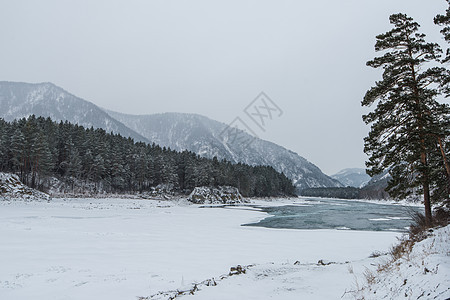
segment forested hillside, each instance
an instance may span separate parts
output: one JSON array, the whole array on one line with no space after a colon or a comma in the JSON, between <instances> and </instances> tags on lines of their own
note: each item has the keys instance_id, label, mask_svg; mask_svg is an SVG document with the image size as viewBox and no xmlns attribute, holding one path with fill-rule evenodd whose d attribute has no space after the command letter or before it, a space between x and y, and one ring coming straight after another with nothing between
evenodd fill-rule
<instances>
[{"instance_id":1,"label":"forested hillside","mask_svg":"<svg viewBox=\"0 0 450 300\"><path fill-rule=\"evenodd\" d=\"M107 132L111 132L143 142L152 143L181 152L186 150L210 159L216 157L220 160L224 159L233 163L240 163L254 166L263 165L272 166L277 172L282 172L292 180L298 192L304 188L315 187L341 187L341 183L324 174L318 167L300 155L272 142L266 141L244 132L239 133L239 139L233 138L233 133L229 131L228 125L197 114L177 113L170 113L146 115L129 115L102 109L93 103L85 100L51 83L32 83L0 81L0 117L7 121L11 121L32 115L44 117L49 117L54 121L67 121L88 128L102 128ZM243 140L252 142L237 142Z\"/></svg>"},{"instance_id":2,"label":"forested hillside","mask_svg":"<svg viewBox=\"0 0 450 300\"><path fill-rule=\"evenodd\" d=\"M243 164L235 164L222 160L202 158L188 151L178 152L155 145L151 145L115 134L109 134L103 129L86 128L66 122L56 123L49 118L32 116L8 123L0 118L0 170L18 174L23 182L32 187L44 190L48 188L48 179L53 176L66 182L81 181L95 184L96 190L110 192L142 192L160 184L169 184L176 192L187 193L197 186L211 186L228 185L237 187L244 196L268 196L293 195L295 189L290 180L284 175L267 166L250 166Z\"/></svg>"},{"instance_id":3,"label":"forested hillside","mask_svg":"<svg viewBox=\"0 0 450 300\"><path fill-rule=\"evenodd\" d=\"M239 133L239 138L228 136L228 125L197 114L175 113L168 113L148 115L129 115L107 110L108 114L128 127L149 140L163 146L179 151L189 150L203 157L225 159L234 163L241 163L253 166L260 165L266 165L271 166L279 172L283 172L288 178L292 179L298 192L305 188L316 187L343 187L340 182L324 174L317 166L298 154L274 143L260 139L245 132ZM240 141L252 141L250 142L237 142Z\"/></svg>"}]
</instances>

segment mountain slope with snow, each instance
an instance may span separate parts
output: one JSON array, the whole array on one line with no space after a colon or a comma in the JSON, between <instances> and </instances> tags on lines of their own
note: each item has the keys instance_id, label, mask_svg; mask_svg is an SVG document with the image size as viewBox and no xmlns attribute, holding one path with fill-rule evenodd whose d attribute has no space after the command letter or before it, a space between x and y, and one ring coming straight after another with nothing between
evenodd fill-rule
<instances>
[{"instance_id":1,"label":"mountain slope with snow","mask_svg":"<svg viewBox=\"0 0 450 300\"><path fill-rule=\"evenodd\" d=\"M114 132L126 137L131 137L137 141L148 142L144 137L138 134L110 116L101 109L92 103L77 97L51 83L43 83L35 84L15 82L10 82L0 81L0 117L8 121L29 116L33 114L37 116L48 117L55 121L68 121L86 127L102 128L108 132Z\"/></svg>"},{"instance_id":2,"label":"mountain slope with snow","mask_svg":"<svg viewBox=\"0 0 450 300\"><path fill-rule=\"evenodd\" d=\"M357 187L362 187L364 186L370 181L371 177L366 173L365 169L359 168L346 168L348 169L344 169L333 175L331 177L337 180L346 186Z\"/></svg>"},{"instance_id":3,"label":"mountain slope with snow","mask_svg":"<svg viewBox=\"0 0 450 300\"><path fill-rule=\"evenodd\" d=\"M298 190L310 187L336 187L343 186L337 181L327 176L316 166L297 154L271 142L255 138L244 132L240 132L240 138L245 141L252 140L251 143L229 142L222 133L227 129L227 125L200 115L193 114L171 113L148 115L130 115L114 112L106 111L112 116L151 141L155 143L178 151L189 150L201 156L228 160L234 163L243 163L251 165L269 165L293 180Z\"/></svg>"}]
</instances>

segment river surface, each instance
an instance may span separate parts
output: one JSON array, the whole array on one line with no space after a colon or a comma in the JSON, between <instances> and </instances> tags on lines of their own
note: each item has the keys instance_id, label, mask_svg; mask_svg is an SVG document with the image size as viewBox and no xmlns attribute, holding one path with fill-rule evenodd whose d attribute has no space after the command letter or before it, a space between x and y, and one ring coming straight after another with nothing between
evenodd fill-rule
<instances>
[{"instance_id":1,"label":"river surface","mask_svg":"<svg viewBox=\"0 0 450 300\"><path fill-rule=\"evenodd\" d=\"M424 210L420 207L397 205L371 203L367 202L335 199L324 199L313 198L309 199L301 199L293 205L289 205L276 207L260 207L261 210L271 215L257 223L243 225L245 226L255 226L271 228L304 229L330 229L353 230L378 231L396 231L405 232L412 221L412 215L418 212L423 213Z\"/></svg>"}]
</instances>

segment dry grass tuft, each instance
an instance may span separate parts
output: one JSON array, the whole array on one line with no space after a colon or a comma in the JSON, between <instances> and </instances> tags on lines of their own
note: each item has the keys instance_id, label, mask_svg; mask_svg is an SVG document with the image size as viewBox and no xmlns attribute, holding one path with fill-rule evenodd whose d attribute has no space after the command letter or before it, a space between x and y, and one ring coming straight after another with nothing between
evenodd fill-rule
<instances>
[{"instance_id":1,"label":"dry grass tuft","mask_svg":"<svg viewBox=\"0 0 450 300\"><path fill-rule=\"evenodd\" d=\"M369 286L370 286L376 283L376 276L372 271L367 268L366 268L363 274L365 278L368 285Z\"/></svg>"}]
</instances>

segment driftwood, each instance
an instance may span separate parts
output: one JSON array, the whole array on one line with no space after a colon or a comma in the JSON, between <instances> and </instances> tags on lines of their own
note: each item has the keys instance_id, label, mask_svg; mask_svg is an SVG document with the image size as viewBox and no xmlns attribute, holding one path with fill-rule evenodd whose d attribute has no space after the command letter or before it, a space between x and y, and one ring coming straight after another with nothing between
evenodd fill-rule
<instances>
[{"instance_id":1,"label":"driftwood","mask_svg":"<svg viewBox=\"0 0 450 300\"><path fill-rule=\"evenodd\" d=\"M238 275L245 274L248 269L255 265L251 265L245 266L238 265L230 268L230 272L226 275L221 275L217 280L214 278L207 279L201 282L197 283L193 283L190 288L183 290L174 290L162 292L146 297L139 297L138 300L175 300L175 299L185 295L193 295L197 292L203 287L217 286L219 282L228 278L232 276Z\"/></svg>"}]
</instances>

